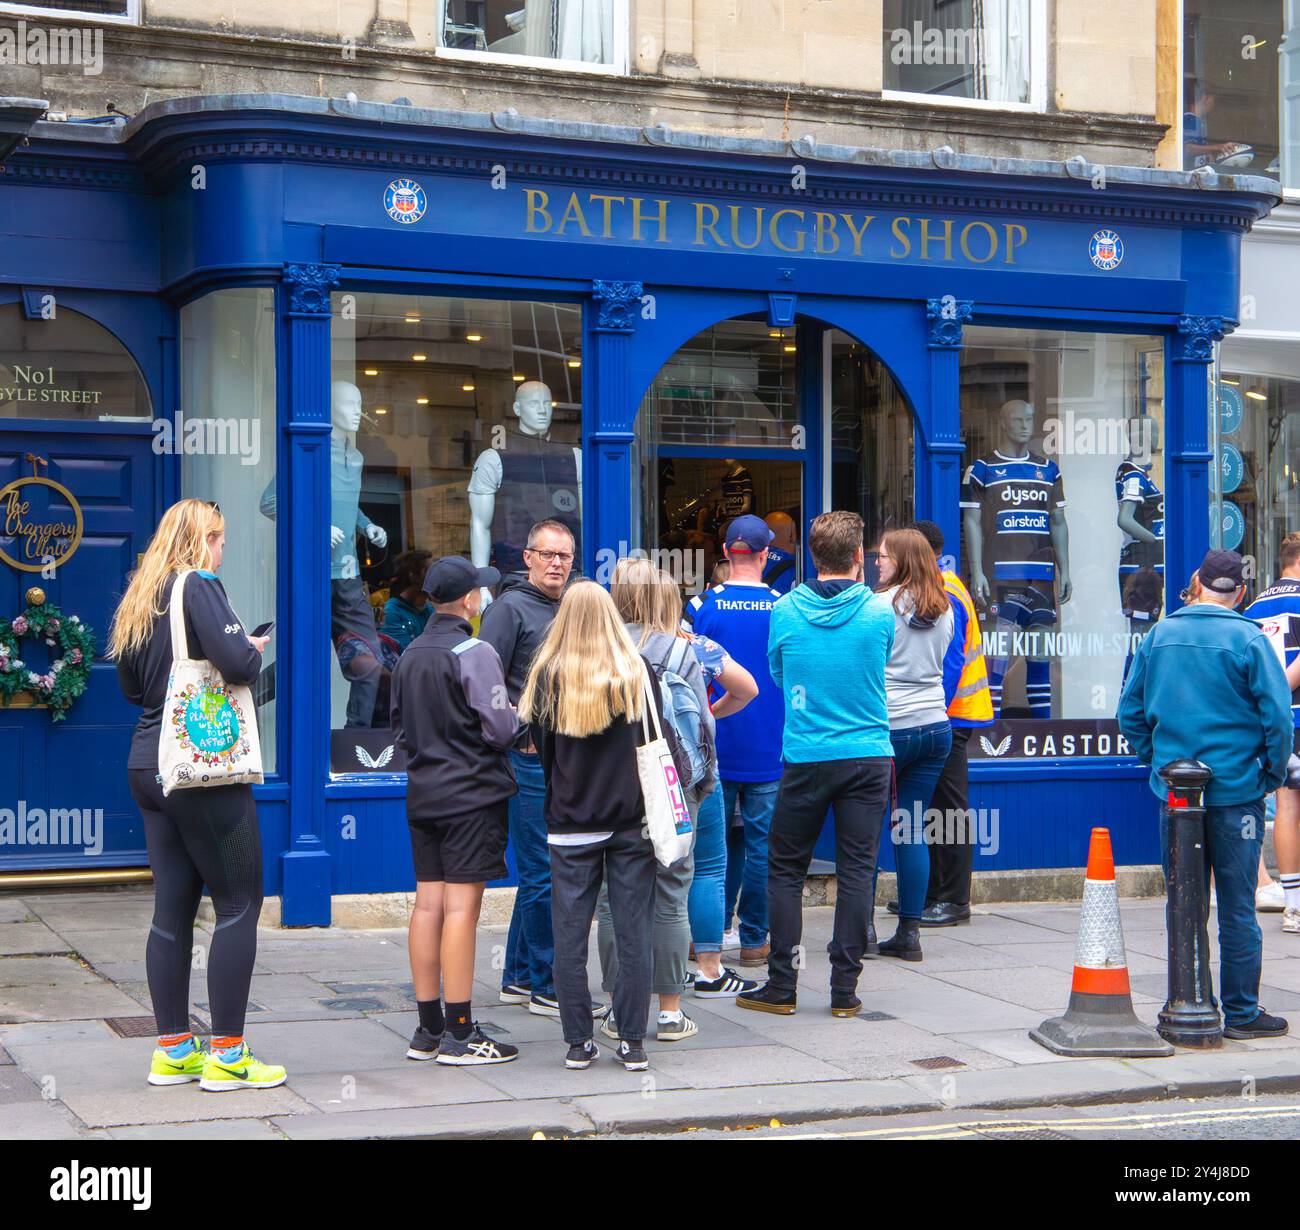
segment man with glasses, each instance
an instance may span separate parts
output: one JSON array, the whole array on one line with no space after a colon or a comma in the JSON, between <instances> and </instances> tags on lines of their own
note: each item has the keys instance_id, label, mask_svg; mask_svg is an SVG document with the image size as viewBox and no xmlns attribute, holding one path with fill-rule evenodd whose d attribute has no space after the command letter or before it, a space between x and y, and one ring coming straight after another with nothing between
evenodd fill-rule
<instances>
[{"instance_id":1,"label":"man with glasses","mask_svg":"<svg viewBox=\"0 0 1300 1230\"><path fill-rule=\"evenodd\" d=\"M539 758L525 727L509 755L519 790L509 803L509 833L519 883L510 925L500 998L503 1003L527 1005L531 1013L559 1018L553 983L554 944L551 917L550 859L544 815L545 782ZM493 646L502 660L509 703L517 706L534 655L555 616L575 561L575 538L567 526L556 520L543 520L530 528L522 556L526 570L503 577L496 600L483 613L479 637Z\"/></svg>"}]
</instances>

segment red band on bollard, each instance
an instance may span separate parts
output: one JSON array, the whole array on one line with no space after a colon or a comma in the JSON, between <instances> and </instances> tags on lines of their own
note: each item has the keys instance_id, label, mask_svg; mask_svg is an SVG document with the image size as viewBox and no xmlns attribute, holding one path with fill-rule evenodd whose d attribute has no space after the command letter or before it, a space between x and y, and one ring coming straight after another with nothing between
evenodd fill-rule
<instances>
[{"instance_id":1,"label":"red band on bollard","mask_svg":"<svg viewBox=\"0 0 1300 1230\"><path fill-rule=\"evenodd\" d=\"M1177 808L1187 808L1189 805L1187 799L1179 797L1171 791L1168 795L1167 802L1167 806L1172 809Z\"/></svg>"}]
</instances>

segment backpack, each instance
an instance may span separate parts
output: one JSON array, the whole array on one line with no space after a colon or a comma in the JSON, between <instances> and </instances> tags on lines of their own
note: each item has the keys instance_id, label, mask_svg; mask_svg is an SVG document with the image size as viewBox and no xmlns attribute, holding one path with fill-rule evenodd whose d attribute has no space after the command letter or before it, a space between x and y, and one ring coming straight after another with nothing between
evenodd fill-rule
<instances>
[{"instance_id":1,"label":"backpack","mask_svg":"<svg viewBox=\"0 0 1300 1230\"><path fill-rule=\"evenodd\" d=\"M689 765L689 775L684 775L683 784L689 788L697 786L706 778L714 756L697 693L680 672L685 669L685 654L693 653L693 648L688 638L676 638L664 659L652 667L664 693L665 705L664 718L672 729Z\"/></svg>"}]
</instances>

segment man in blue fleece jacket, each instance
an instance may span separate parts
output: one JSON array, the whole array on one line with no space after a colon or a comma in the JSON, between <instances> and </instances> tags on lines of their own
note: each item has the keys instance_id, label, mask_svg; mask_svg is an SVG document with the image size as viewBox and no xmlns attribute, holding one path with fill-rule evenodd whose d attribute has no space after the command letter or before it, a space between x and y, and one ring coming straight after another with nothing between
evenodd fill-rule
<instances>
[{"instance_id":1,"label":"man in blue fleece jacket","mask_svg":"<svg viewBox=\"0 0 1300 1230\"><path fill-rule=\"evenodd\" d=\"M1262 1010L1258 1002L1263 942L1255 911L1255 888L1264 832L1264 797L1283 783L1294 739L1290 691L1279 659L1259 625L1234 610L1244 594L1242 557L1234 551L1211 550L1191 580L1186 604L1152 627L1138 648L1120 700L1118 722L1139 760L1151 766L1150 787L1161 800L1167 792L1158 770L1176 758L1202 760L1213 772L1206 791L1207 902L1209 873L1213 870L1218 903L1221 996L1226 1037L1249 1038L1285 1035L1288 1022ZM1166 873L1168 869L1168 823L1162 814L1161 833Z\"/></svg>"},{"instance_id":2,"label":"man in blue fleece jacket","mask_svg":"<svg viewBox=\"0 0 1300 1230\"><path fill-rule=\"evenodd\" d=\"M892 755L885 687L885 668L894 640L893 608L863 585L863 521L855 512L833 511L813 520L808 543L819 576L784 595L772 608L768 652L771 676L784 695L783 775L770 833L768 896L771 942L768 982L755 992L736 997L741 1008L789 1015L796 1011L796 952L802 935L802 890L817 839L830 807L835 813L837 897L830 945L832 1014L848 1018L862 1009L855 992L866 944L873 898L872 886L883 820L890 798Z\"/></svg>"}]
</instances>

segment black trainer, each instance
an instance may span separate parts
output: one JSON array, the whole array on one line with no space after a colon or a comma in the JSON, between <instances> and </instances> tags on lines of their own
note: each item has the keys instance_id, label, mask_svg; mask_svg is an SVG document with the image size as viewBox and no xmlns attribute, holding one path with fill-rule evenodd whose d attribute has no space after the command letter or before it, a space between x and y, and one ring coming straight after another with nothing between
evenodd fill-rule
<instances>
[{"instance_id":1,"label":"black trainer","mask_svg":"<svg viewBox=\"0 0 1300 1230\"><path fill-rule=\"evenodd\" d=\"M616 1056L619 1062L629 1071L636 1071L648 1069L648 1058L641 1041L633 1041L621 1040L618 1046Z\"/></svg>"},{"instance_id":2,"label":"black trainer","mask_svg":"<svg viewBox=\"0 0 1300 1230\"><path fill-rule=\"evenodd\" d=\"M566 1068L577 1070L586 1069L593 1062L599 1058L600 1052L598 1045L593 1040L589 1039L583 1042L575 1044L569 1047L565 1061Z\"/></svg>"},{"instance_id":3,"label":"black trainer","mask_svg":"<svg viewBox=\"0 0 1300 1230\"><path fill-rule=\"evenodd\" d=\"M840 992L832 991L831 1002L831 1012L833 1017L844 1018L853 1017L862 1011L862 1002L856 995L850 992Z\"/></svg>"},{"instance_id":4,"label":"black trainer","mask_svg":"<svg viewBox=\"0 0 1300 1230\"><path fill-rule=\"evenodd\" d=\"M795 992L778 991L768 982L754 992L737 995L735 1003L740 1007L752 1010L784 1015L792 1015L796 1012L797 997Z\"/></svg>"},{"instance_id":5,"label":"black trainer","mask_svg":"<svg viewBox=\"0 0 1300 1230\"><path fill-rule=\"evenodd\" d=\"M433 1034L422 1026L418 1026L412 1038L406 1054L407 1059L423 1061L437 1059L443 1034Z\"/></svg>"},{"instance_id":6,"label":"black trainer","mask_svg":"<svg viewBox=\"0 0 1300 1230\"><path fill-rule=\"evenodd\" d=\"M444 1034L436 1061L441 1064L457 1066L472 1066L505 1063L516 1059L519 1054L518 1047L491 1039L476 1023L466 1039L457 1039L449 1032Z\"/></svg>"},{"instance_id":7,"label":"black trainer","mask_svg":"<svg viewBox=\"0 0 1300 1230\"><path fill-rule=\"evenodd\" d=\"M1249 1023L1242 1025L1226 1026L1223 1031L1225 1038L1247 1039L1285 1036L1289 1030L1289 1025L1286 1019L1271 1015L1261 1008L1259 1015Z\"/></svg>"}]
</instances>

